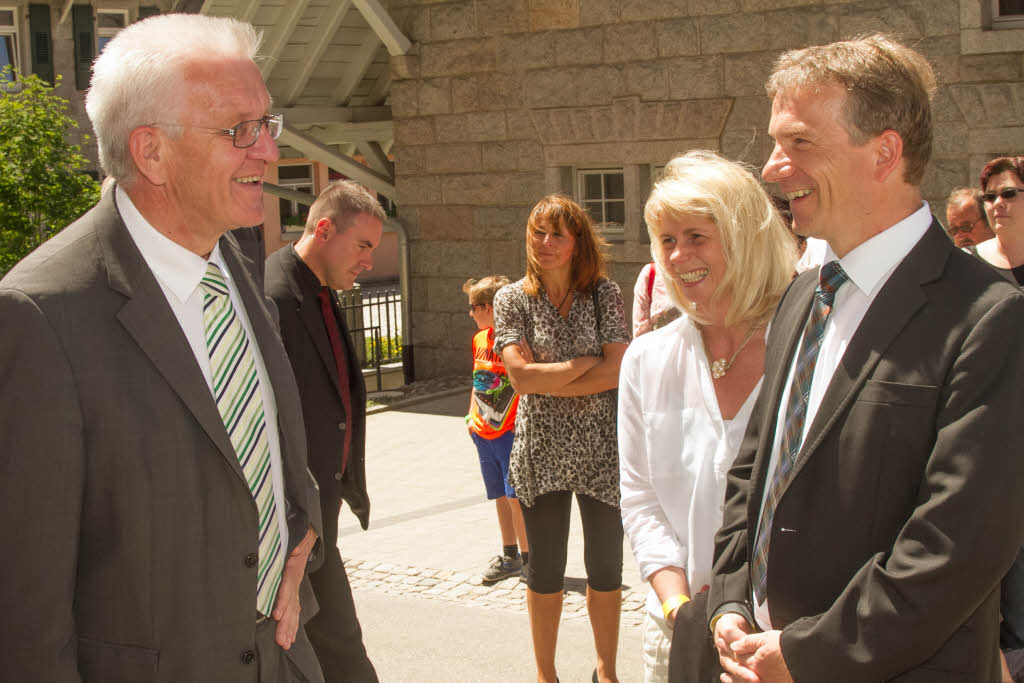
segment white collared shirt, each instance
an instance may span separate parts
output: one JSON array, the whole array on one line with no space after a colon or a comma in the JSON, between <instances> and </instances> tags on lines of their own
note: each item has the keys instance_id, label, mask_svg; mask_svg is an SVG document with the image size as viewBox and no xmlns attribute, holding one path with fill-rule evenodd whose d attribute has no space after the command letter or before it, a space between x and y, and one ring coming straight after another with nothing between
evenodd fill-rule
<instances>
[{"instance_id":1,"label":"white collared shirt","mask_svg":"<svg viewBox=\"0 0 1024 683\"><path fill-rule=\"evenodd\" d=\"M929 229L932 219L929 205L923 201L921 208L906 218L861 244L838 261L850 279L837 292L831 314L827 318L821 346L815 366L801 441L801 445L814 419L823 397L850 341L878 293L896 268ZM761 505L762 511L778 461L784 429L785 413L796 364L796 353L794 353L784 391L780 401L773 443ZM768 602L760 603L752 596L755 618L761 630L771 630L770 614ZM829 245L823 263L838 259Z\"/></svg>"},{"instance_id":2,"label":"white collared shirt","mask_svg":"<svg viewBox=\"0 0 1024 683\"><path fill-rule=\"evenodd\" d=\"M206 272L207 261L161 234L142 216L122 187L117 185L115 197L117 207L130 235L159 284L188 342L212 394L212 376L203 320L203 306L204 294L199 283ZM275 396L246 311L239 295L231 273L224 262L218 244L208 258L221 269L228 287L231 302L248 338L261 389L271 463L272 481L283 554L287 554L288 544L287 515Z\"/></svg>"},{"instance_id":3,"label":"white collared shirt","mask_svg":"<svg viewBox=\"0 0 1024 683\"><path fill-rule=\"evenodd\" d=\"M665 567L683 567L694 595L710 583L716 530L721 526L727 473L738 452L761 383L760 379L732 420L723 420L699 330L685 313L680 319L634 340L626 350L620 369L618 433L623 526L643 578ZM662 605L652 589L647 598L647 610L657 623L664 623Z\"/></svg>"}]
</instances>

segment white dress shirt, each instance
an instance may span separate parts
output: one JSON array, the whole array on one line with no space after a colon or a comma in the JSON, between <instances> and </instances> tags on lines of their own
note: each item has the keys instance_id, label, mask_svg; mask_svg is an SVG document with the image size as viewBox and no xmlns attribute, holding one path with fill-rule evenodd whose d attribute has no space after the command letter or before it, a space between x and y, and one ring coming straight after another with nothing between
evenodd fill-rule
<instances>
[{"instance_id":1,"label":"white dress shirt","mask_svg":"<svg viewBox=\"0 0 1024 683\"><path fill-rule=\"evenodd\" d=\"M928 202L923 202L921 208L906 218L861 244L838 261L850 279L836 293L832 311L826 320L824 333L814 370L801 441L801 445L815 417L824 395L849 343L871 304L894 270L929 229L932 219ZM795 353L780 403L773 443L761 505L762 510L779 460L788 400L796 363ZM760 603L753 597L755 619L762 630L771 630L769 602ZM829 245L823 263L838 259Z\"/></svg>"},{"instance_id":2,"label":"white dress shirt","mask_svg":"<svg viewBox=\"0 0 1024 683\"><path fill-rule=\"evenodd\" d=\"M715 534L721 525L727 473L739 449L760 385L760 380L732 420L722 420L700 332L687 315L661 328L637 338L628 347L620 368L618 429L623 525L644 580L657 570L671 566L683 568L694 594L710 583ZM660 602L652 589L648 594L647 609L657 623L665 623Z\"/></svg>"},{"instance_id":3,"label":"white dress shirt","mask_svg":"<svg viewBox=\"0 0 1024 683\"><path fill-rule=\"evenodd\" d=\"M209 354L206 343L203 316L204 293L199 284L207 269L207 260L177 244L156 230L140 213L122 187L117 186L115 197L117 208L134 242L139 249L145 262L156 278L189 344L202 373L213 394ZM249 340L261 390L271 464L271 474L283 555L288 552L288 533L284 485L275 397L259 347L255 340L251 325L231 273L223 261L218 244L208 258L221 269L228 287L231 302Z\"/></svg>"}]
</instances>

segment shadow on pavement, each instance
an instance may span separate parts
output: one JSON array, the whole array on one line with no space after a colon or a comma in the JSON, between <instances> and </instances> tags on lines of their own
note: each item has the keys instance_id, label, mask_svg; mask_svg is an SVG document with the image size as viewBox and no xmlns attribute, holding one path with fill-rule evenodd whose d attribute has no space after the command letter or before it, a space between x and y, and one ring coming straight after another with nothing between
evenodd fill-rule
<instances>
[{"instance_id":1,"label":"shadow on pavement","mask_svg":"<svg viewBox=\"0 0 1024 683\"><path fill-rule=\"evenodd\" d=\"M469 406L469 389L467 389L463 398L453 401L451 396L429 400L409 406L393 408L392 412L433 415L455 417L461 417L465 416Z\"/></svg>"},{"instance_id":2,"label":"shadow on pavement","mask_svg":"<svg viewBox=\"0 0 1024 683\"><path fill-rule=\"evenodd\" d=\"M563 591L567 593L571 592L586 596L586 591L587 583L585 578L578 578L566 576L563 583ZM623 584L621 589L624 591L631 588L629 585Z\"/></svg>"}]
</instances>

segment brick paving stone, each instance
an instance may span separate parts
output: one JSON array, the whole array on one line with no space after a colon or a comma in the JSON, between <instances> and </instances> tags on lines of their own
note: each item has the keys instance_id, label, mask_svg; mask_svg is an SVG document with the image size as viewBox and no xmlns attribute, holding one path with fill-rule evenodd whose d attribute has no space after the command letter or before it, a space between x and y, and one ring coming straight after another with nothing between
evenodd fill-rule
<instances>
[{"instance_id":1,"label":"brick paving stone","mask_svg":"<svg viewBox=\"0 0 1024 683\"><path fill-rule=\"evenodd\" d=\"M416 576L420 575L423 570L413 567L409 567L403 572L407 575Z\"/></svg>"},{"instance_id":2,"label":"brick paving stone","mask_svg":"<svg viewBox=\"0 0 1024 683\"><path fill-rule=\"evenodd\" d=\"M470 575L461 572L459 573L455 573L450 576L449 579L456 582L460 583L468 581L470 579Z\"/></svg>"},{"instance_id":3,"label":"brick paving stone","mask_svg":"<svg viewBox=\"0 0 1024 683\"><path fill-rule=\"evenodd\" d=\"M483 584L483 579L479 576L475 576L468 579L468 583L475 586L479 586Z\"/></svg>"}]
</instances>

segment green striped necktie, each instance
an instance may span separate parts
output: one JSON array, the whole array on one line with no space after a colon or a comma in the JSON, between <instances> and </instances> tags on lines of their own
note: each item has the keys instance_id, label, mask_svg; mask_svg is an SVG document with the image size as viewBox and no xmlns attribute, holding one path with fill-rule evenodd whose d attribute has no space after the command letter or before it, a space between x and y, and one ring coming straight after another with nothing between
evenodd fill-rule
<instances>
[{"instance_id":1,"label":"green striped necktie","mask_svg":"<svg viewBox=\"0 0 1024 683\"><path fill-rule=\"evenodd\" d=\"M263 615L271 615L282 574L284 561L271 476L271 464L261 390L248 338L231 302L226 281L219 267L210 262L201 283L204 294L203 316L207 346L209 353L214 397L258 510L259 524L257 611Z\"/></svg>"}]
</instances>

